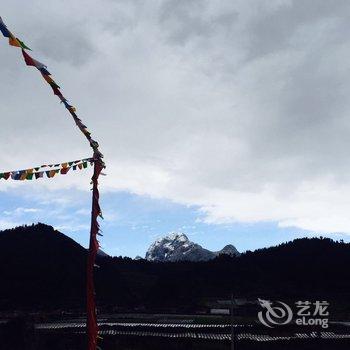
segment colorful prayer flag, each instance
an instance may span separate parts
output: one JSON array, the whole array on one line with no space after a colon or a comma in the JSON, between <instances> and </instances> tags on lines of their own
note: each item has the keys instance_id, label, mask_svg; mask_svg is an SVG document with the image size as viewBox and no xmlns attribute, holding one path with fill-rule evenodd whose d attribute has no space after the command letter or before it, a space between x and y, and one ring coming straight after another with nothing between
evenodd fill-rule
<instances>
[{"instance_id":1,"label":"colorful prayer flag","mask_svg":"<svg viewBox=\"0 0 350 350\"><path fill-rule=\"evenodd\" d=\"M42 63L38 61L33 58L23 49L22 48L22 53L25 61L28 66L33 66L37 68L37 69L41 71L42 69L46 69L48 67ZM50 73L46 72L49 73L46 75L50 75Z\"/></svg>"},{"instance_id":2,"label":"colorful prayer flag","mask_svg":"<svg viewBox=\"0 0 350 350\"><path fill-rule=\"evenodd\" d=\"M51 73L45 68L40 68L39 70L42 74L47 75L51 75Z\"/></svg>"},{"instance_id":3,"label":"colorful prayer flag","mask_svg":"<svg viewBox=\"0 0 350 350\"><path fill-rule=\"evenodd\" d=\"M52 88L56 88L60 89L60 86L56 84L56 83L52 78L52 81L48 84L50 84Z\"/></svg>"},{"instance_id":4,"label":"colorful prayer flag","mask_svg":"<svg viewBox=\"0 0 350 350\"><path fill-rule=\"evenodd\" d=\"M49 75L42 74L43 78L47 81L46 82L50 84L51 83L54 81Z\"/></svg>"},{"instance_id":5,"label":"colorful prayer flag","mask_svg":"<svg viewBox=\"0 0 350 350\"><path fill-rule=\"evenodd\" d=\"M36 63L34 59L27 53L23 50L22 51L22 52L26 65L31 66L32 66L36 67Z\"/></svg>"},{"instance_id":6,"label":"colorful prayer flag","mask_svg":"<svg viewBox=\"0 0 350 350\"><path fill-rule=\"evenodd\" d=\"M70 167L65 167L67 168L62 168L61 171L62 176L63 175L67 174L70 169Z\"/></svg>"},{"instance_id":7,"label":"colorful prayer flag","mask_svg":"<svg viewBox=\"0 0 350 350\"><path fill-rule=\"evenodd\" d=\"M12 36L10 36L9 39L9 45L16 47L21 47L21 45L17 38L16 38Z\"/></svg>"},{"instance_id":8,"label":"colorful prayer flag","mask_svg":"<svg viewBox=\"0 0 350 350\"><path fill-rule=\"evenodd\" d=\"M16 37L17 41L21 44L20 45L22 48L23 49L31 50L24 42L17 38Z\"/></svg>"},{"instance_id":9,"label":"colorful prayer flag","mask_svg":"<svg viewBox=\"0 0 350 350\"><path fill-rule=\"evenodd\" d=\"M51 84L50 85L54 93L54 95L61 96L63 96L58 87L55 86Z\"/></svg>"},{"instance_id":10,"label":"colorful prayer flag","mask_svg":"<svg viewBox=\"0 0 350 350\"><path fill-rule=\"evenodd\" d=\"M12 36L11 32L9 31L4 23L1 18L0 16L0 30L2 33L4 37L9 38Z\"/></svg>"}]
</instances>

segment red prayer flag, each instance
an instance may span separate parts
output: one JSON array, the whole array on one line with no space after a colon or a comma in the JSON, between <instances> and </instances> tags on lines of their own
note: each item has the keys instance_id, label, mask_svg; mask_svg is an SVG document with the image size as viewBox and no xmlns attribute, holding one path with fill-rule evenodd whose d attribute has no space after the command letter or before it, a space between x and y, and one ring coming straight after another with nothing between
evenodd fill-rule
<instances>
[{"instance_id":1,"label":"red prayer flag","mask_svg":"<svg viewBox=\"0 0 350 350\"><path fill-rule=\"evenodd\" d=\"M63 175L67 174L70 169L70 167L64 167L66 168L62 168L60 173Z\"/></svg>"},{"instance_id":2,"label":"red prayer flag","mask_svg":"<svg viewBox=\"0 0 350 350\"><path fill-rule=\"evenodd\" d=\"M36 67L36 63L34 59L24 50L22 48L22 53L25 61L28 66L32 66Z\"/></svg>"}]
</instances>

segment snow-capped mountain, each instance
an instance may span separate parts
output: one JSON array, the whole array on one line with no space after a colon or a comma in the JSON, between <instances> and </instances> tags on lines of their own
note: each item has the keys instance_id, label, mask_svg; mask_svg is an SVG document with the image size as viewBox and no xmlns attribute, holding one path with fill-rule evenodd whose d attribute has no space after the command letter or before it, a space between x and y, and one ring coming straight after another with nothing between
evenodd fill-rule
<instances>
[{"instance_id":1,"label":"snow-capped mountain","mask_svg":"<svg viewBox=\"0 0 350 350\"><path fill-rule=\"evenodd\" d=\"M227 245L222 250L215 252L208 250L197 244L189 240L185 234L181 233L170 233L170 234L162 238L157 239L149 248L146 254L145 258L150 261L205 261L210 260L222 254L225 254L233 256L239 255L239 253L233 245Z\"/></svg>"}]
</instances>

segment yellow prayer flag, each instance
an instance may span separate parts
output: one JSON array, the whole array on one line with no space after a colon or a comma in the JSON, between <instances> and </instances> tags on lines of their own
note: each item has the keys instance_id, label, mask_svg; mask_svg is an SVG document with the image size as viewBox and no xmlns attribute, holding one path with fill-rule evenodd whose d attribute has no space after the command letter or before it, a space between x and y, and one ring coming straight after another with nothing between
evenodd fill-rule
<instances>
[{"instance_id":1,"label":"yellow prayer flag","mask_svg":"<svg viewBox=\"0 0 350 350\"><path fill-rule=\"evenodd\" d=\"M47 81L46 82L50 84L51 83L55 81L48 75L46 75L42 74L43 78Z\"/></svg>"},{"instance_id":2,"label":"yellow prayer flag","mask_svg":"<svg viewBox=\"0 0 350 350\"><path fill-rule=\"evenodd\" d=\"M20 47L21 49L21 45L19 41L14 37L10 37L9 40L9 45L17 47Z\"/></svg>"}]
</instances>

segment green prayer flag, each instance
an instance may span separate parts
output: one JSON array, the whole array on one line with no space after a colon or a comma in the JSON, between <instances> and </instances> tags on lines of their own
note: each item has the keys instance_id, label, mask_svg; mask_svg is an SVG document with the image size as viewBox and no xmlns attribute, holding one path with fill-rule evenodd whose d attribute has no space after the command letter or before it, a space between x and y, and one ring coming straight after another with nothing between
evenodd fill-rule
<instances>
[{"instance_id":1,"label":"green prayer flag","mask_svg":"<svg viewBox=\"0 0 350 350\"><path fill-rule=\"evenodd\" d=\"M28 180L32 180L33 176L33 173L29 173L26 175L26 179Z\"/></svg>"},{"instance_id":2,"label":"green prayer flag","mask_svg":"<svg viewBox=\"0 0 350 350\"><path fill-rule=\"evenodd\" d=\"M88 165L87 162L84 162L83 164L83 168L87 168Z\"/></svg>"},{"instance_id":3,"label":"green prayer flag","mask_svg":"<svg viewBox=\"0 0 350 350\"><path fill-rule=\"evenodd\" d=\"M52 87L60 89L60 87L59 84L58 86L56 82L52 81L50 84Z\"/></svg>"},{"instance_id":4,"label":"green prayer flag","mask_svg":"<svg viewBox=\"0 0 350 350\"><path fill-rule=\"evenodd\" d=\"M23 50L24 49L31 50L27 45L26 47L26 44L24 42L17 38L17 39L20 44Z\"/></svg>"}]
</instances>

